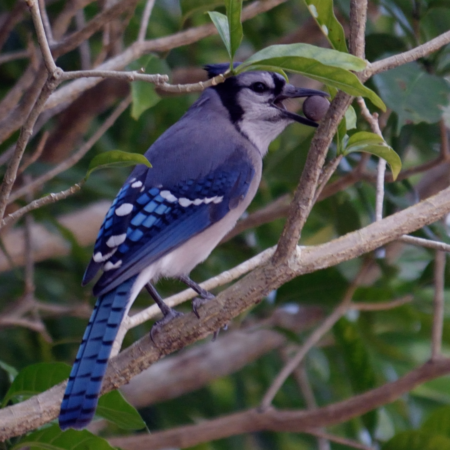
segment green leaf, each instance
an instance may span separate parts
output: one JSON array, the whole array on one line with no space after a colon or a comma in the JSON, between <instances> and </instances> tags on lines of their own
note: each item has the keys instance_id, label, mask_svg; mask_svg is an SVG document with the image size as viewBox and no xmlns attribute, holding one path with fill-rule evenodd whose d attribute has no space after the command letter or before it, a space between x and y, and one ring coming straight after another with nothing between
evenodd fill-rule
<instances>
[{"instance_id":1,"label":"green leaf","mask_svg":"<svg viewBox=\"0 0 450 450\"><path fill-rule=\"evenodd\" d=\"M112 391L100 397L97 409L96 414L116 424L123 429L134 430L142 429L147 426L135 408L127 402L119 391Z\"/></svg>"},{"instance_id":2,"label":"green leaf","mask_svg":"<svg viewBox=\"0 0 450 450\"><path fill-rule=\"evenodd\" d=\"M325 49L306 44L291 44L287 45L276 45L268 47L255 54L235 69L235 73L241 73L259 66L274 66L286 70L296 72L343 91L353 96L361 96L369 98L373 104L383 110L386 108L383 102L375 92L364 86L356 76L348 70L361 70L365 67L366 62L354 56L331 49Z\"/></svg>"},{"instance_id":3,"label":"green leaf","mask_svg":"<svg viewBox=\"0 0 450 450\"><path fill-rule=\"evenodd\" d=\"M8 375L8 380L9 378L10 383L12 383L14 379L17 375L18 373L17 369L10 365L2 361L0 361L0 368L4 370Z\"/></svg>"},{"instance_id":4,"label":"green leaf","mask_svg":"<svg viewBox=\"0 0 450 450\"><path fill-rule=\"evenodd\" d=\"M138 120L142 113L155 105L160 101L161 97L156 93L154 84L142 81L135 81L131 83L132 102L131 115L135 120ZM165 61L160 59L153 55L147 55L133 62L128 66L130 70L139 70L144 67L146 73L152 73L165 74L170 72L170 71Z\"/></svg>"},{"instance_id":5,"label":"green leaf","mask_svg":"<svg viewBox=\"0 0 450 450\"><path fill-rule=\"evenodd\" d=\"M157 104L160 100L160 96L156 93L154 85L150 83L142 81L134 81L131 85L132 101L131 116L137 121L143 112Z\"/></svg>"},{"instance_id":6,"label":"green leaf","mask_svg":"<svg viewBox=\"0 0 450 450\"><path fill-rule=\"evenodd\" d=\"M401 160L397 153L385 142L383 138L374 133L368 132L358 132L351 136L344 151L345 156L346 155L353 152L364 152L372 154L386 160L392 171L394 180L396 179L401 170L402 165Z\"/></svg>"},{"instance_id":7,"label":"green leaf","mask_svg":"<svg viewBox=\"0 0 450 450\"><path fill-rule=\"evenodd\" d=\"M434 435L430 433L419 431L407 431L398 434L391 439L382 446L382 450L450 450L450 439L438 435Z\"/></svg>"},{"instance_id":8,"label":"green leaf","mask_svg":"<svg viewBox=\"0 0 450 450\"><path fill-rule=\"evenodd\" d=\"M450 420L450 406L444 406L432 412L426 421L422 424L421 431L423 431L433 435L439 435L444 436L450 439L450 430L449 426Z\"/></svg>"},{"instance_id":9,"label":"green leaf","mask_svg":"<svg viewBox=\"0 0 450 450\"><path fill-rule=\"evenodd\" d=\"M374 388L376 384L375 372L367 352L356 325L345 318L341 318L333 328L334 334L344 357L345 366L352 388L355 393L359 393L367 391ZM376 411L371 411L361 416L364 423L371 434L375 431L377 418Z\"/></svg>"},{"instance_id":10,"label":"green leaf","mask_svg":"<svg viewBox=\"0 0 450 450\"><path fill-rule=\"evenodd\" d=\"M243 36L243 30L241 21L242 1L244 0L226 0L226 8L228 20L229 27L230 45L230 50L231 62L230 67L233 68L233 64L234 56L241 43Z\"/></svg>"},{"instance_id":11,"label":"green leaf","mask_svg":"<svg viewBox=\"0 0 450 450\"><path fill-rule=\"evenodd\" d=\"M31 396L42 392L67 379L70 373L70 366L64 363L40 363L28 366L19 372L12 383L3 400L2 404L3 408L12 398L19 396Z\"/></svg>"},{"instance_id":12,"label":"green leaf","mask_svg":"<svg viewBox=\"0 0 450 450\"><path fill-rule=\"evenodd\" d=\"M222 40L224 43L231 61L232 59L232 55L230 35L230 31L227 16L221 13L213 11L209 11L208 13L212 21L216 27Z\"/></svg>"},{"instance_id":13,"label":"green leaf","mask_svg":"<svg viewBox=\"0 0 450 450\"><path fill-rule=\"evenodd\" d=\"M342 26L339 22L334 14L333 4L333 0L304 0L309 9L311 14L314 18L329 41L333 48L342 52L348 52L348 51L345 39L345 34Z\"/></svg>"},{"instance_id":14,"label":"green leaf","mask_svg":"<svg viewBox=\"0 0 450 450\"><path fill-rule=\"evenodd\" d=\"M356 71L360 71L366 68L367 62L353 55L337 51L332 49L328 49L302 43L296 43L294 44L286 44L274 45L267 47L260 51L254 54L244 62L236 69L237 73L244 71L245 67L248 65L260 64L267 60L283 58L304 58L314 60L327 66Z\"/></svg>"},{"instance_id":15,"label":"green leaf","mask_svg":"<svg viewBox=\"0 0 450 450\"><path fill-rule=\"evenodd\" d=\"M263 71L274 72L278 73L284 77L287 82L289 82L288 76L287 75L284 70L279 67L275 66L263 65L252 65L251 68L256 71Z\"/></svg>"},{"instance_id":16,"label":"green leaf","mask_svg":"<svg viewBox=\"0 0 450 450\"><path fill-rule=\"evenodd\" d=\"M410 63L377 75L373 79L377 87L380 94L385 101L387 106L391 109L398 115L397 134L399 133L402 126L411 122L416 124L421 122L432 123L436 123L441 119L443 112L443 108L449 104L450 86L443 78L426 73L417 63Z\"/></svg>"},{"instance_id":17,"label":"green leaf","mask_svg":"<svg viewBox=\"0 0 450 450\"><path fill-rule=\"evenodd\" d=\"M223 5L224 0L180 0L180 5L183 23L187 18L193 14L209 10L213 10L216 6Z\"/></svg>"},{"instance_id":18,"label":"green leaf","mask_svg":"<svg viewBox=\"0 0 450 450\"><path fill-rule=\"evenodd\" d=\"M86 430L79 431L70 429L62 432L58 425L53 425L49 427L32 433L21 438L10 450L17 450L26 447L33 449L60 450L117 450L104 439L97 436Z\"/></svg>"},{"instance_id":19,"label":"green leaf","mask_svg":"<svg viewBox=\"0 0 450 450\"><path fill-rule=\"evenodd\" d=\"M353 107L350 105L345 113L346 125L347 130L350 130L356 128L357 118L356 113Z\"/></svg>"},{"instance_id":20,"label":"green leaf","mask_svg":"<svg viewBox=\"0 0 450 450\"><path fill-rule=\"evenodd\" d=\"M150 168L152 167L150 163L144 155L136 153L131 153L125 152L118 150L112 150L98 155L93 158L90 163L88 169L85 179L89 177L93 171L103 168L112 167L124 167L131 166L139 164L143 164Z\"/></svg>"}]
</instances>

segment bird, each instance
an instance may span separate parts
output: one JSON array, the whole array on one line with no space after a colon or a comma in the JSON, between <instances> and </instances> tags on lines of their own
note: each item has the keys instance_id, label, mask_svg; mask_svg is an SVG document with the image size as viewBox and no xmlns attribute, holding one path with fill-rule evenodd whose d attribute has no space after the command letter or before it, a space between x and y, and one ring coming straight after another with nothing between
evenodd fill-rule
<instances>
[{"instance_id":1,"label":"bird","mask_svg":"<svg viewBox=\"0 0 450 450\"><path fill-rule=\"evenodd\" d=\"M289 124L296 122L317 128L318 123L286 109L283 103L285 99L314 96L327 97L327 93L312 89L298 88L288 82L278 72L260 71L248 71L228 78L223 82L205 90L179 121L166 130L153 144L145 154L153 168L140 164L134 168L113 202L99 231L92 256L85 273L82 284L90 283L100 270L101 274L93 288L93 293L97 300L73 365L61 406L59 417L60 429L83 429L90 423L94 416L111 349L121 323L137 296L144 287L160 308L164 318L157 326L161 326L179 314L164 303L154 286L160 277L179 279L197 292L200 298L194 300L193 309L198 315L198 305L215 297L203 289L188 276L191 270L208 256L247 208L256 193L261 178L262 160L270 144ZM222 64L205 65L209 78L224 72L229 66Z\"/></svg>"}]
</instances>

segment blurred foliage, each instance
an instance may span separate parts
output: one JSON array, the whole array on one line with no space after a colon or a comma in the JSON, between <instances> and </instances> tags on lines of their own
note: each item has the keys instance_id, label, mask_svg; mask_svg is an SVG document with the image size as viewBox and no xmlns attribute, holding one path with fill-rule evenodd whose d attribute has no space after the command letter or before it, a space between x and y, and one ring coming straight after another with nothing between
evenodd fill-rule
<instances>
[{"instance_id":1,"label":"blurred foliage","mask_svg":"<svg viewBox=\"0 0 450 450\"><path fill-rule=\"evenodd\" d=\"M414 296L413 302L391 310L348 313L307 357L304 364L318 407L341 400L396 379L429 359L433 309L433 251L394 243L370 256L372 269L364 284L356 289L353 301L381 304L409 294ZM383 134L387 145L401 156L403 167L410 168L438 157L441 146L440 121L443 117L450 127L449 99L450 45L414 63L378 75L368 84L390 108ZM332 427L329 432L389 450L450 448L449 426L450 380L448 376L424 384L390 404L354 420ZM66 240L71 249L71 256L48 259L35 265L35 298L44 303L63 305L94 303L89 287L79 286L93 246L82 248L56 220L61 214L76 211L98 200L114 198L130 169L107 169L93 173L79 194L33 212L34 221ZM140 412L149 429L155 431L204 420L256 406L284 363L279 353L274 351L247 365L241 371L181 397L143 408ZM142 154L161 133L182 116L198 95L158 98L153 88L137 84L133 87L134 109L129 108L78 164L46 183L43 193L60 191L84 178L93 157L115 149ZM381 0L370 2L366 41L366 58L372 61L409 49L450 29L450 2L446 0ZM0 341L4 343L0 358L0 394L9 400L15 388L20 395L27 394L21 378L11 383L17 372L37 363L73 362L87 319L55 315L44 320L51 342L39 333L20 327L0 327ZM363 264L360 259L294 279L250 311L237 326L270 316L275 307L318 307L327 315L342 299ZM302 234L302 245L317 245L371 223L374 218L375 190L373 183L362 180L316 204ZM296 188L314 130L294 124L273 142L265 159L262 184L249 210L250 214ZM292 0L243 23L244 37L234 59L240 62L269 45L297 42L297 34L311 22L311 1ZM207 261L193 271L193 280L204 280L234 266L277 243L284 221L280 219L243 233L215 250ZM152 39L210 22L206 9L226 13L221 1L156 0L146 38ZM227 62L228 56L219 36L212 36L190 45L177 48L148 63L154 69L173 76L179 69L193 70L207 63ZM307 435L264 433L229 438L195 447L199 449L306 449L317 449L317 439ZM425 172L386 186L385 213L390 214L415 203L425 192L432 192L439 175ZM0 274L0 308L3 313L24 295L24 268L18 267ZM273 402L277 408L305 409L305 398L293 378L287 380ZM28 66L24 59L0 65L0 99L6 95ZM28 19L15 26L1 51L5 53L25 49L28 36L35 33ZM124 33L124 45L134 43L145 3L141 0ZM60 432L56 425L35 433L35 439L57 439L73 443L77 431ZM339 166L332 182L349 173L360 162L362 153L350 153ZM450 241L443 224L435 224L417 232L418 236ZM63 69L80 70L80 57L75 50L57 60ZM335 15L345 28L348 24L349 0L335 1ZM129 331L125 341L126 346L150 332L150 322ZM450 308L445 309L443 352L450 355ZM158 286L163 297L179 291L180 283L164 280ZM28 171L35 178L54 166L43 161L32 165ZM93 60L103 47L99 32L89 40ZM90 121L87 137L92 135L110 111L100 113ZM64 1L49 1L48 12L51 20L63 9ZM131 433L111 423L102 432L103 436ZM332 9L325 9L320 23L336 24ZM32 142L33 149L44 130L52 131L58 124L55 116ZM357 132L369 131L356 106ZM100 6L92 2L85 10L87 21L97 13ZM147 294L141 294L134 306L142 309L150 303ZM10 11L16 3L12 0L0 0L0 11ZM445 299L450 300L450 269L447 263ZM0 148L4 153L18 136L17 131ZM374 175L377 160L373 155L366 165ZM312 43L327 47L319 30ZM146 96L147 103L136 108L136 100ZM103 448L93 435L91 448ZM331 159L339 149L333 144L328 155ZM305 81L295 75L290 78L295 85ZM297 337L302 343L310 333L302 332ZM14 448L29 445L29 436ZM348 448L331 442L332 450ZM43 383L36 391L52 385Z\"/></svg>"}]
</instances>

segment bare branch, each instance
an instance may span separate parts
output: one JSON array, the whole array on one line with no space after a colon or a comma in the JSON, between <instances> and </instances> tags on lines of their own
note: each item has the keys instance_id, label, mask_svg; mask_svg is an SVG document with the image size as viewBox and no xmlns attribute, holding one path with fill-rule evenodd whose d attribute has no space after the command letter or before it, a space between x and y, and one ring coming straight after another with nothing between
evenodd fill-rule
<instances>
[{"instance_id":1,"label":"bare branch","mask_svg":"<svg viewBox=\"0 0 450 450\"><path fill-rule=\"evenodd\" d=\"M299 411L288 411L271 408L265 411L254 409L240 412L190 425L181 426L170 430L134 436L109 439L110 444L127 450L160 450L170 448L189 448L202 443L237 435L265 430L279 432L303 432L307 433L318 428L343 423L354 417L361 415L378 407L392 402L422 383L450 372L450 360L443 359L427 363L395 381L346 400L313 410ZM366 446L363 450L369 450Z\"/></svg>"},{"instance_id":2,"label":"bare branch","mask_svg":"<svg viewBox=\"0 0 450 450\"><path fill-rule=\"evenodd\" d=\"M306 432L319 438L325 439L329 441L335 442L352 448L363 450L375 450L374 448L362 444L356 441L348 439L325 432L319 429L310 429L306 431Z\"/></svg>"},{"instance_id":3,"label":"bare branch","mask_svg":"<svg viewBox=\"0 0 450 450\"><path fill-rule=\"evenodd\" d=\"M65 190L58 193L52 193L46 196L36 200L21 208L13 213L10 214L5 218L1 221L1 228L18 219L24 215L31 211L66 198L71 195L79 191L84 183L84 179L69 188Z\"/></svg>"},{"instance_id":4,"label":"bare branch","mask_svg":"<svg viewBox=\"0 0 450 450\"><path fill-rule=\"evenodd\" d=\"M33 21L38 41L48 73L52 74L56 71L57 67L54 60L49 46L44 27L39 7L37 0L26 0L27 4L28 4Z\"/></svg>"},{"instance_id":5,"label":"bare branch","mask_svg":"<svg viewBox=\"0 0 450 450\"><path fill-rule=\"evenodd\" d=\"M136 342L110 361L102 387L103 393L121 386L163 356L180 349L212 333L226 324L235 317L256 304L269 292L297 276L332 266L369 252L405 234L434 222L450 211L450 187L429 199L333 241L313 247L298 249L296 257L289 261L289 265L275 266L269 261L266 265L258 268L221 293L214 299L199 308L200 320L193 314L187 314L168 323L156 337L157 345L153 343L148 335ZM450 371L450 360L440 359L428 363L395 382L340 403L308 412L286 412L269 410L263 413L252 411L251 426L266 427L268 422L261 423L258 418L269 418L268 425L281 431L295 425L296 429L326 426L331 423L340 423L393 400L422 382ZM36 428L57 416L66 383L62 383L48 391L18 404L0 410L0 420L2 424L0 439L6 439ZM235 418L241 429L247 431L248 421L241 422L244 412L229 417ZM209 440L218 436L203 432L195 435L195 439ZM219 421L227 431L226 436L239 433ZM150 438L157 439L163 434L155 433Z\"/></svg>"},{"instance_id":6,"label":"bare branch","mask_svg":"<svg viewBox=\"0 0 450 450\"><path fill-rule=\"evenodd\" d=\"M436 51L450 42L450 31L447 31L439 36L409 51L390 57L384 59L368 65L368 66L362 74L362 80L366 80L374 75L397 67L416 60Z\"/></svg>"},{"instance_id":7,"label":"bare branch","mask_svg":"<svg viewBox=\"0 0 450 450\"><path fill-rule=\"evenodd\" d=\"M85 144L80 147L77 151L64 161L45 174L26 185L18 189L12 193L9 199L9 203L21 197L31 190L35 190L37 187L41 186L46 182L68 169L78 162L92 147L114 123L117 119L129 105L131 102L131 96L126 97L128 98L123 99L110 115ZM4 225L2 221L2 226Z\"/></svg>"},{"instance_id":8,"label":"bare branch","mask_svg":"<svg viewBox=\"0 0 450 450\"><path fill-rule=\"evenodd\" d=\"M433 318L432 341L431 358L434 360L442 357L441 349L442 347L442 338L444 314L444 299L445 277L445 272L446 254L441 251L436 251L434 273L434 287L435 291L434 296L434 313Z\"/></svg>"},{"instance_id":9,"label":"bare branch","mask_svg":"<svg viewBox=\"0 0 450 450\"><path fill-rule=\"evenodd\" d=\"M10 160L1 186L0 187L0 219L3 219L5 212L6 206L8 202L10 193L16 179L18 169L24 152L33 131L33 128L38 117L43 108L46 101L59 82L58 77L60 73L59 69L56 69L50 76L34 106L25 122L18 139L13 155Z\"/></svg>"},{"instance_id":10,"label":"bare branch","mask_svg":"<svg viewBox=\"0 0 450 450\"><path fill-rule=\"evenodd\" d=\"M80 43L79 49L81 66L82 70L87 70L91 68L92 64L91 63L91 55L90 50L89 43L87 40ZM75 17L78 30L82 29L86 24L84 12L81 8L76 12Z\"/></svg>"},{"instance_id":11,"label":"bare branch","mask_svg":"<svg viewBox=\"0 0 450 450\"><path fill-rule=\"evenodd\" d=\"M365 32L368 1L366 0L351 0L350 5L350 25L349 48L350 53L363 59L365 58Z\"/></svg>"},{"instance_id":12,"label":"bare branch","mask_svg":"<svg viewBox=\"0 0 450 450\"><path fill-rule=\"evenodd\" d=\"M424 247L436 250L440 250L446 252L450 252L450 245L442 242L425 239L413 236L404 235L399 238L400 241L410 244Z\"/></svg>"},{"instance_id":13,"label":"bare branch","mask_svg":"<svg viewBox=\"0 0 450 450\"><path fill-rule=\"evenodd\" d=\"M260 409L265 410L271 406L273 399L291 373L298 367L306 355L348 310L350 306L354 293L358 286L361 279L364 275L368 266L367 264L363 264L362 268L352 284L348 288L341 303L335 309L332 314L325 319L314 331L307 339L300 349L283 368L279 373L267 391L260 405Z\"/></svg>"},{"instance_id":14,"label":"bare branch","mask_svg":"<svg viewBox=\"0 0 450 450\"><path fill-rule=\"evenodd\" d=\"M352 303L349 309L361 311L383 311L393 309L401 306L405 304L409 303L415 299L412 295L408 295L403 297L389 302L375 303Z\"/></svg>"},{"instance_id":15,"label":"bare branch","mask_svg":"<svg viewBox=\"0 0 450 450\"><path fill-rule=\"evenodd\" d=\"M144 11L142 16L138 37L138 42L142 42L145 40L146 32L155 1L156 0L147 0L146 3Z\"/></svg>"},{"instance_id":16,"label":"bare branch","mask_svg":"<svg viewBox=\"0 0 450 450\"><path fill-rule=\"evenodd\" d=\"M121 70L128 64L145 54L152 52L165 52L175 48L192 44L208 36L217 34L217 30L213 24L209 24L196 27L165 37L147 41L134 43L122 53L108 60L96 68L99 70ZM45 108L50 109L62 103L65 103L76 98L84 91L96 85L100 81L92 78L77 80L59 89L48 101ZM250 19L261 13L270 10L288 0L259 0L244 8L242 12L242 21Z\"/></svg>"}]
</instances>

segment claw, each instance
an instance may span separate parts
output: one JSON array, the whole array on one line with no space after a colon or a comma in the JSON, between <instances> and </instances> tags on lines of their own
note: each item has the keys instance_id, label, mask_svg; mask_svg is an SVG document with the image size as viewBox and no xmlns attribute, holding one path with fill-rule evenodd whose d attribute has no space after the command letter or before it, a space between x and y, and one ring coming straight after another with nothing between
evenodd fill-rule
<instances>
[{"instance_id":1,"label":"claw","mask_svg":"<svg viewBox=\"0 0 450 450\"><path fill-rule=\"evenodd\" d=\"M155 339L155 333L159 333L162 328L168 323L174 319L178 317L183 316L184 314L175 310L171 308L170 309L167 313L163 318L155 322L150 332L150 337L152 341L155 345L157 345Z\"/></svg>"},{"instance_id":2,"label":"claw","mask_svg":"<svg viewBox=\"0 0 450 450\"><path fill-rule=\"evenodd\" d=\"M199 297L195 298L192 302L192 310L199 320L200 316L198 310L199 307L205 304L211 300L215 298L216 297L212 294L208 292L208 295L204 297L200 298Z\"/></svg>"}]
</instances>

